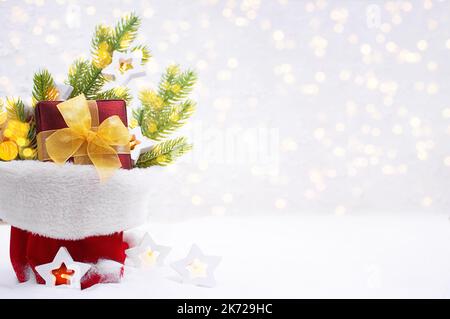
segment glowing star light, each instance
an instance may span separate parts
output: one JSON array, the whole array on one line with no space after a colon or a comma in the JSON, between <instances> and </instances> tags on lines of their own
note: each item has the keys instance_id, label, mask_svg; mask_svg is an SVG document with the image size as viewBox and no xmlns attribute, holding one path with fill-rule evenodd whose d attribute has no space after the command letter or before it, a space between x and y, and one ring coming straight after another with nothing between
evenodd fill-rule
<instances>
[{"instance_id":1,"label":"glowing star light","mask_svg":"<svg viewBox=\"0 0 450 319\"><path fill-rule=\"evenodd\" d=\"M137 50L130 52L114 52L113 59L112 63L105 68L102 72L109 80L114 81L116 85L124 86L132 80L132 79L146 75L145 74L145 69L142 64L143 54L141 50Z\"/></svg>"},{"instance_id":2,"label":"glowing star light","mask_svg":"<svg viewBox=\"0 0 450 319\"><path fill-rule=\"evenodd\" d=\"M208 287L214 287L216 283L214 276L214 272L221 260L221 257L213 256L205 256L197 245L193 245L187 257L172 264L172 268L182 276L184 282L186 282L201 286Z\"/></svg>"},{"instance_id":3,"label":"glowing star light","mask_svg":"<svg viewBox=\"0 0 450 319\"><path fill-rule=\"evenodd\" d=\"M138 160L140 155L145 152L149 150L153 143L152 143L150 139L144 136L143 136L140 125L137 127L133 128L130 130L130 134L131 138L130 145L131 157L134 163Z\"/></svg>"},{"instance_id":4,"label":"glowing star light","mask_svg":"<svg viewBox=\"0 0 450 319\"><path fill-rule=\"evenodd\" d=\"M89 264L82 263L74 261L65 247L61 247L57 253L53 261L49 263L37 266L35 268L39 275L45 280L45 284L52 287L57 286L61 286L71 288L80 289L80 282L82 277L88 272L91 267Z\"/></svg>"},{"instance_id":5,"label":"glowing star light","mask_svg":"<svg viewBox=\"0 0 450 319\"><path fill-rule=\"evenodd\" d=\"M157 265L161 266L164 262L164 260L168 254L170 252L171 248L165 246L157 245L148 233L145 234L139 244L135 247L126 250L126 254L128 259L137 267L147 267Z\"/></svg>"}]
</instances>

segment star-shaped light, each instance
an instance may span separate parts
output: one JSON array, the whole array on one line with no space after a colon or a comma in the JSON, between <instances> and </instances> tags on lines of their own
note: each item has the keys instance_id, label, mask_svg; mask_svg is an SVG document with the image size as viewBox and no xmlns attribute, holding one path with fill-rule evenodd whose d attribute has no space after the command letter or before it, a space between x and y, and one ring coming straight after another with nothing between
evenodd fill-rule
<instances>
[{"instance_id":1,"label":"star-shaped light","mask_svg":"<svg viewBox=\"0 0 450 319\"><path fill-rule=\"evenodd\" d=\"M76 272L72 269L68 269L64 262L63 262L59 268L57 269L52 270L51 272L55 278L55 286L64 285L70 285L72 277L74 274Z\"/></svg>"},{"instance_id":2,"label":"star-shaped light","mask_svg":"<svg viewBox=\"0 0 450 319\"><path fill-rule=\"evenodd\" d=\"M106 67L102 72L110 81L115 81L114 85L124 86L132 80L132 79L146 75L145 74L145 69L142 64L143 54L141 50L136 50L131 52L114 52L113 56L113 60L111 64Z\"/></svg>"},{"instance_id":3,"label":"star-shaped light","mask_svg":"<svg viewBox=\"0 0 450 319\"><path fill-rule=\"evenodd\" d=\"M208 287L214 287L216 283L214 276L214 272L221 260L221 257L204 255L200 249L197 245L193 245L190 250L189 254L183 259L176 262L172 264L172 268L182 276L184 282L186 282L201 286Z\"/></svg>"},{"instance_id":4,"label":"star-shaped light","mask_svg":"<svg viewBox=\"0 0 450 319\"><path fill-rule=\"evenodd\" d=\"M171 249L170 247L160 245L156 244L148 233L145 233L142 239L137 246L126 250L126 254L128 259L137 267L148 267L156 265L162 266L165 259Z\"/></svg>"},{"instance_id":5,"label":"star-shaped light","mask_svg":"<svg viewBox=\"0 0 450 319\"><path fill-rule=\"evenodd\" d=\"M197 258L195 258L191 263L186 266L186 269L189 271L191 278L202 278L207 277L207 270L208 264L203 263L202 261Z\"/></svg>"},{"instance_id":6,"label":"star-shaped light","mask_svg":"<svg viewBox=\"0 0 450 319\"><path fill-rule=\"evenodd\" d=\"M83 276L88 272L92 265L74 261L65 247L61 247L58 251L55 257L51 263L49 263L37 266L35 268L39 275L44 279L47 286L59 286L80 289L80 282Z\"/></svg>"},{"instance_id":7,"label":"star-shaped light","mask_svg":"<svg viewBox=\"0 0 450 319\"><path fill-rule=\"evenodd\" d=\"M131 129L130 132L131 139L130 142L130 147L131 157L134 163L138 160L140 155L145 152L149 150L152 145L153 144L151 140L143 135L140 126Z\"/></svg>"}]
</instances>

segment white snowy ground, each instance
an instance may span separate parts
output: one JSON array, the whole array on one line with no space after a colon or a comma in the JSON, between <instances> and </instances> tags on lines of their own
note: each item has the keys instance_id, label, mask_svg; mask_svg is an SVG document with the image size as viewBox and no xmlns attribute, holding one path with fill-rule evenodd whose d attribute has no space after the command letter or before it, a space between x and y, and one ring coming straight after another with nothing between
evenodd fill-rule
<instances>
[{"instance_id":1,"label":"white snowy ground","mask_svg":"<svg viewBox=\"0 0 450 319\"><path fill-rule=\"evenodd\" d=\"M202 288L181 284L170 267L156 269L140 270L129 268L121 284L98 285L84 291L48 288L30 283L18 284L9 262L8 248L9 238L9 226L0 226L0 298L225 298L310 298L351 297L355 298L376 297L397 298L401 297L450 298L450 222L447 215L432 215L409 216L313 216L291 217L286 216L245 218L214 217L177 223L153 223L147 227L157 242L174 247L168 258L169 263L184 256L192 243L196 243L208 254L223 256L223 260L217 271L218 286L214 288Z\"/></svg>"}]
</instances>

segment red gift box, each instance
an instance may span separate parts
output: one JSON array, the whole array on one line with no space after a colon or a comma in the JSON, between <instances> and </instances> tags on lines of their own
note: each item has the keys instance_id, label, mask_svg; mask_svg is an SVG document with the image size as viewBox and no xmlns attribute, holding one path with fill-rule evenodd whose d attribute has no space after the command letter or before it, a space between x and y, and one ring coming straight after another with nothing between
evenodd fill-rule
<instances>
[{"instance_id":1,"label":"red gift box","mask_svg":"<svg viewBox=\"0 0 450 319\"><path fill-rule=\"evenodd\" d=\"M38 283L46 283L43 279L35 270L36 266L52 262L60 247L66 247L72 258L76 261L94 265L101 260L111 260L123 264L126 258L125 251L128 247L123 238L123 232L83 238L78 240L70 240L50 238L11 226L10 256L13 267L19 281L23 282L28 280L32 270ZM35 116L37 133L61 129L67 126L57 107L60 102L56 101L42 101L37 104ZM101 123L109 117L115 115L119 116L123 123L127 127L127 114L125 101L119 100L101 100L96 102L98 110L98 122ZM101 282L112 282L111 278L120 278L124 268L119 269L119 274L110 274L98 272L98 268L93 267L81 280L81 288L84 289ZM123 169L132 169L132 162L130 154L118 154Z\"/></svg>"},{"instance_id":2,"label":"red gift box","mask_svg":"<svg viewBox=\"0 0 450 319\"><path fill-rule=\"evenodd\" d=\"M41 132L58 130L67 127L63 117L56 106L60 103L60 101L41 101L36 106L35 116L36 118L36 129L38 134ZM126 102L122 100L100 100L96 101L98 113L98 120L100 124L109 117L116 115L120 117L125 126L128 127L127 120ZM122 168L128 169L132 169L132 162L130 154L119 154L118 155L122 164Z\"/></svg>"}]
</instances>

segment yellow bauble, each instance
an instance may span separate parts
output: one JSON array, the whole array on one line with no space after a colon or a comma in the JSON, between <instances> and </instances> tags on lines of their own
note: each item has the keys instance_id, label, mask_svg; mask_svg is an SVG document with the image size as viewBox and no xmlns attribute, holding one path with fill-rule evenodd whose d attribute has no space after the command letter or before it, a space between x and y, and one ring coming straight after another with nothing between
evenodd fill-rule
<instances>
[{"instance_id":1,"label":"yellow bauble","mask_svg":"<svg viewBox=\"0 0 450 319\"><path fill-rule=\"evenodd\" d=\"M12 141L7 141L0 143L0 160L7 161L11 161L17 158L18 154L18 148L16 143Z\"/></svg>"},{"instance_id":2,"label":"yellow bauble","mask_svg":"<svg viewBox=\"0 0 450 319\"><path fill-rule=\"evenodd\" d=\"M18 146L24 147L28 145L29 144L29 140L27 138L30 128L30 127L29 123L26 123L15 120L9 120L3 134L4 137L15 142Z\"/></svg>"},{"instance_id":3,"label":"yellow bauble","mask_svg":"<svg viewBox=\"0 0 450 319\"><path fill-rule=\"evenodd\" d=\"M20 150L19 155L21 159L29 160L34 158L36 154L36 150L32 148L28 147Z\"/></svg>"}]
</instances>

